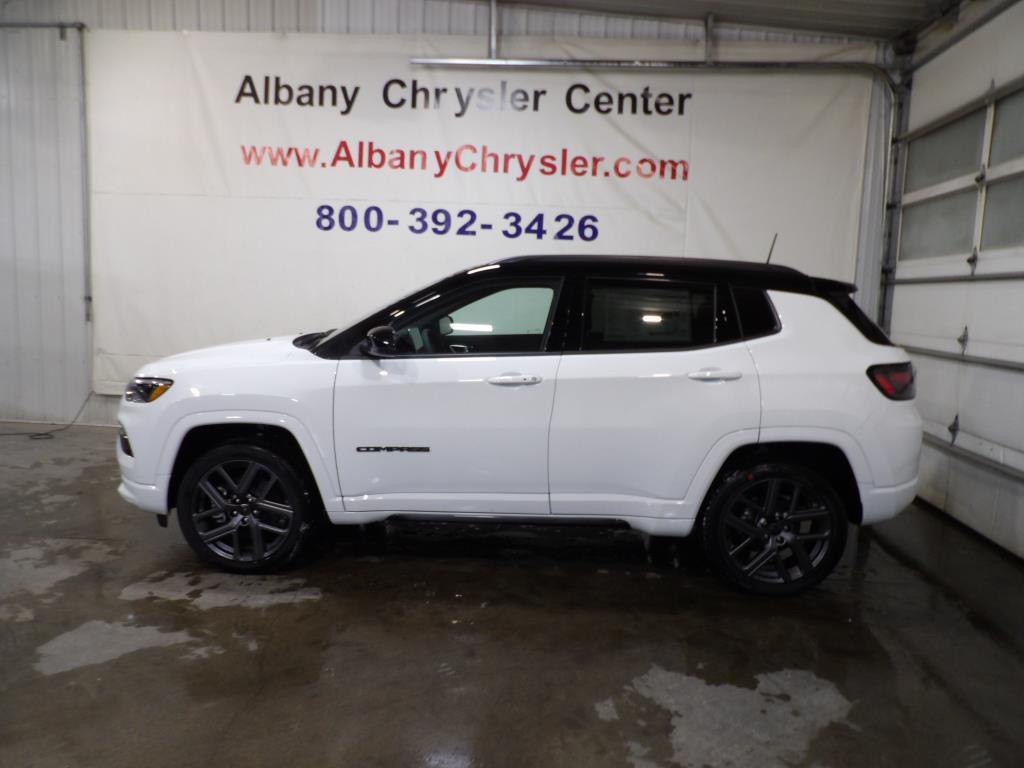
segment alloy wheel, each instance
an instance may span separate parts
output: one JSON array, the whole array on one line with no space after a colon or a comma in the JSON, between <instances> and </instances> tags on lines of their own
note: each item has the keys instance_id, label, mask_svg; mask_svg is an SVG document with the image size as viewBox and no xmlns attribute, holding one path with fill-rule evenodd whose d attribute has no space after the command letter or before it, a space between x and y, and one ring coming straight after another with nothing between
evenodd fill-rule
<instances>
[{"instance_id":1,"label":"alloy wheel","mask_svg":"<svg viewBox=\"0 0 1024 768\"><path fill-rule=\"evenodd\" d=\"M835 536L833 517L826 500L808 484L797 478L781 477L757 478L740 488L725 510L721 530L723 551L733 566L745 577L766 584L785 584L805 579L816 572L826 560L834 544Z\"/></svg>"},{"instance_id":2,"label":"alloy wheel","mask_svg":"<svg viewBox=\"0 0 1024 768\"><path fill-rule=\"evenodd\" d=\"M192 520L200 540L207 548L219 557L238 562L255 563L271 557L286 540L295 519L294 503L277 473L262 463L248 458L222 462L209 469L200 479L193 493Z\"/></svg>"}]
</instances>

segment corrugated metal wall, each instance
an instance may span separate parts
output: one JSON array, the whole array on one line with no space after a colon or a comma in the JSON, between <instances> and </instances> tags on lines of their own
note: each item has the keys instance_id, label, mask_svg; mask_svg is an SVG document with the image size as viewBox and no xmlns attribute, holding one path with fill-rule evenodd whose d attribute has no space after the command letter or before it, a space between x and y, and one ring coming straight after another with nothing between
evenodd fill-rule
<instances>
[{"instance_id":1,"label":"corrugated metal wall","mask_svg":"<svg viewBox=\"0 0 1024 768\"><path fill-rule=\"evenodd\" d=\"M489 3L482 0L0 0L0 21L81 22L92 28L112 29L338 33L365 34L424 33L486 35L489 22ZM597 38L641 38L703 40L703 25L681 21L525 7L500 6L500 25L503 35L574 36ZM843 41L844 36L757 29L749 27L718 26L715 33L723 40L798 42Z\"/></svg>"},{"instance_id":2,"label":"corrugated metal wall","mask_svg":"<svg viewBox=\"0 0 1024 768\"><path fill-rule=\"evenodd\" d=\"M381 34L401 33L486 34L488 27L488 3L445 0L11 0L2 4L2 20L79 21L92 28L164 30L311 32ZM501 8L502 33L514 35L557 35L595 37L700 39L701 27L678 22L518 7Z\"/></svg>"},{"instance_id":3,"label":"corrugated metal wall","mask_svg":"<svg viewBox=\"0 0 1024 768\"><path fill-rule=\"evenodd\" d=\"M80 32L36 29L0 30L0 419L66 421L72 418L88 392L91 342L85 317L87 212L82 195L85 169L81 107ZM80 22L90 28L278 32L479 34L483 56L489 21L489 3L455 0L0 0L0 23ZM515 35L702 40L703 26L696 23L518 7L501 7L501 35ZM719 40L814 43L843 41L840 37L721 26L715 30ZM117 398L92 397L81 419L84 423L113 424ZM881 260L875 235L862 233L861 258L871 275ZM861 285L874 285L870 275ZM869 175L877 163L869 159Z\"/></svg>"},{"instance_id":4,"label":"corrugated metal wall","mask_svg":"<svg viewBox=\"0 0 1024 768\"><path fill-rule=\"evenodd\" d=\"M80 33L71 29L63 36L56 30L0 30L0 415L7 418L67 420L74 416L89 390L90 341L86 321L84 162Z\"/></svg>"}]
</instances>

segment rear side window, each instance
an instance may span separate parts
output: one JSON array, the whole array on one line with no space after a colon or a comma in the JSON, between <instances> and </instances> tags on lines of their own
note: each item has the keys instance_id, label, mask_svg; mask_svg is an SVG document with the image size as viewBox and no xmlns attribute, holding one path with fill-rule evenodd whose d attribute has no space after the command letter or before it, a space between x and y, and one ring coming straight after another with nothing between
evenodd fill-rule
<instances>
[{"instance_id":1,"label":"rear side window","mask_svg":"<svg viewBox=\"0 0 1024 768\"><path fill-rule=\"evenodd\" d=\"M593 279L587 282L584 308L582 350L639 350L680 349L713 345L715 341L715 286L711 284L694 284L647 281L625 281Z\"/></svg>"},{"instance_id":2,"label":"rear side window","mask_svg":"<svg viewBox=\"0 0 1024 768\"><path fill-rule=\"evenodd\" d=\"M745 287L733 287L732 292L737 308L742 335L747 338L769 335L779 330L779 322L769 298L764 289Z\"/></svg>"}]
</instances>

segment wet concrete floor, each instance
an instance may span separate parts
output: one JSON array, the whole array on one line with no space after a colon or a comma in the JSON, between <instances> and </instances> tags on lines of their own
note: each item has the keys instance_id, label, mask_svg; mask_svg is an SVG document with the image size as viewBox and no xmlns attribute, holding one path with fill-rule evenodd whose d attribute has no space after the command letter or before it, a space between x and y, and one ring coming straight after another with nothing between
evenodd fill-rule
<instances>
[{"instance_id":1,"label":"wet concrete floor","mask_svg":"<svg viewBox=\"0 0 1024 768\"><path fill-rule=\"evenodd\" d=\"M205 569L195 561L173 522L168 530L117 498L112 429L75 427L47 441L0 438L0 766L427 766L441 768L480 766L1014 766L1024 761L1024 639L1013 622L1024 615L1024 568L933 512L914 508L874 531L853 532L840 569L813 593L787 600L753 598L732 592L709 575L692 548L683 548L680 562L649 562L640 537L628 530L402 523L336 531L315 559L285 574L263 578L234 577ZM29 428L0 424L0 432Z\"/></svg>"}]
</instances>

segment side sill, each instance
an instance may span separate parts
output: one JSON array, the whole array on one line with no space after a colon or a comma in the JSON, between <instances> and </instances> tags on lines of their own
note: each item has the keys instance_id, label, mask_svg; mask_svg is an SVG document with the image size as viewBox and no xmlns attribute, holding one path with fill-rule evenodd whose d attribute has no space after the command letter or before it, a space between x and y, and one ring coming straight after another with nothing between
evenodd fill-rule
<instances>
[{"instance_id":1,"label":"side sill","mask_svg":"<svg viewBox=\"0 0 1024 768\"><path fill-rule=\"evenodd\" d=\"M375 510L366 512L327 512L331 523L337 525L362 525L392 519L463 523L469 522L503 524L606 526L625 525L639 532L649 535L672 537L686 537L692 530L695 519L671 519L631 516L601 517L575 515L521 515L473 513L387 511Z\"/></svg>"}]
</instances>

